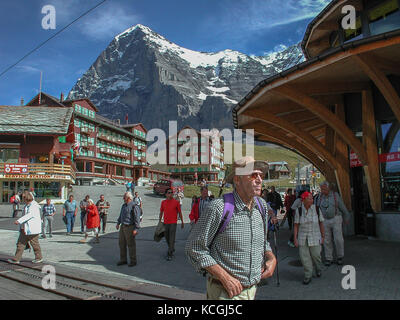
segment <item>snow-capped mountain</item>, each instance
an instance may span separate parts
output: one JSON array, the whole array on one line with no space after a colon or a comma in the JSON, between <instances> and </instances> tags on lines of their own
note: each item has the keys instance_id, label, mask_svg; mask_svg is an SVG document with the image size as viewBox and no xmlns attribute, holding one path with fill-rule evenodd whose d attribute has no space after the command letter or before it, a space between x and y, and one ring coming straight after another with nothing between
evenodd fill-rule
<instances>
[{"instance_id":1,"label":"snow-capped mountain","mask_svg":"<svg viewBox=\"0 0 400 320\"><path fill-rule=\"evenodd\" d=\"M68 95L68 99L87 97L98 107L102 115L112 119L120 119L123 124L128 113L130 123L143 123L147 129L158 128L168 131L168 120L178 120L178 130L187 124L197 129L216 128L233 128L231 110L257 83L268 77L303 61L304 59L300 46L296 45L288 48L281 52L275 52L263 57L250 56L237 51L227 50L214 53L197 52L178 46L143 25L137 25L117 35L89 69L77 82Z\"/></svg>"}]
</instances>

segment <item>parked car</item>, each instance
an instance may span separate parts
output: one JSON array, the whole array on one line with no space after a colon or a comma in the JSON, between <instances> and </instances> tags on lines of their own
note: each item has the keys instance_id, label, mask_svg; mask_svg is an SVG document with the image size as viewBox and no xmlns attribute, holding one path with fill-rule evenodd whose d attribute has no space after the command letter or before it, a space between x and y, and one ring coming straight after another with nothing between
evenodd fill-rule
<instances>
[{"instance_id":1,"label":"parked car","mask_svg":"<svg viewBox=\"0 0 400 320\"><path fill-rule=\"evenodd\" d=\"M184 192L184 185L182 181L183 180L175 179L163 179L159 181L154 185L153 190L154 194L158 194L165 195L166 190L170 188L171 188L174 193L177 192Z\"/></svg>"}]
</instances>

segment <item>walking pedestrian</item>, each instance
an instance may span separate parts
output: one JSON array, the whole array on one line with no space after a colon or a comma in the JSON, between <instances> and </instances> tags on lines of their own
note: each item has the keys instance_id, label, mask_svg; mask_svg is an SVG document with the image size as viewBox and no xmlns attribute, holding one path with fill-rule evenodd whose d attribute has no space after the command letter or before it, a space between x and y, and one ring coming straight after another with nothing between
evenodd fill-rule
<instances>
[{"instance_id":1,"label":"walking pedestrian","mask_svg":"<svg viewBox=\"0 0 400 320\"><path fill-rule=\"evenodd\" d=\"M106 231L106 227L108 214L108 210L110 207L110 203L107 201L105 199L104 194L100 195L100 200L97 201L96 206L98 210L101 222L102 222L102 233L104 234ZM99 233L100 231L100 225L99 227Z\"/></svg>"},{"instance_id":2,"label":"walking pedestrian","mask_svg":"<svg viewBox=\"0 0 400 320\"><path fill-rule=\"evenodd\" d=\"M226 179L227 183L233 183L234 187L233 195L234 203L231 203L234 207L229 224L223 232L219 232L225 207L224 199L216 199L210 203L206 211L202 213L186 244L185 251L188 258L198 272L202 273L206 271L209 275L207 281L207 299L255 299L257 285L261 279L272 277L276 264L276 260L267 240L266 220L262 209L258 208L257 202L264 208L268 208L264 200L260 198L262 181L268 169L268 164L264 161L255 161L253 157L247 156L234 162L232 172Z\"/></svg>"},{"instance_id":3,"label":"walking pedestrian","mask_svg":"<svg viewBox=\"0 0 400 320\"><path fill-rule=\"evenodd\" d=\"M92 199L88 199L87 202L86 213L84 221L85 224L84 229L85 235L84 239L80 240L80 243L84 243L87 241L88 235L88 234L92 232L95 234L96 238L95 243L99 243L100 218L98 210Z\"/></svg>"},{"instance_id":4,"label":"walking pedestrian","mask_svg":"<svg viewBox=\"0 0 400 320\"><path fill-rule=\"evenodd\" d=\"M129 267L135 266L137 264L136 249L136 240L135 238L138 233L138 229L140 228L140 207L136 205L133 201L133 196L131 192L126 192L123 198L125 203L122 205L119 217L117 221L116 229L119 230L119 236L120 258L119 262L117 264L118 266L122 265L127 264L127 250L128 248L130 260Z\"/></svg>"},{"instance_id":5,"label":"walking pedestrian","mask_svg":"<svg viewBox=\"0 0 400 320\"><path fill-rule=\"evenodd\" d=\"M313 265L315 266L316 276L320 278L322 269L321 252L321 246L324 242L324 227L323 223L324 219L319 211L320 209L313 204L313 198L310 192L307 191L302 194L302 204L300 208L296 209L294 224L294 242L296 247L299 247L299 254L304 270L304 277L303 284L308 285L311 281L313 273Z\"/></svg>"},{"instance_id":6,"label":"walking pedestrian","mask_svg":"<svg viewBox=\"0 0 400 320\"><path fill-rule=\"evenodd\" d=\"M86 195L84 199L80 202L80 207L81 211L80 215L81 227L81 234L85 233L84 232L85 224L85 219L87 211L88 203L88 201L90 197L89 195Z\"/></svg>"},{"instance_id":7,"label":"walking pedestrian","mask_svg":"<svg viewBox=\"0 0 400 320\"><path fill-rule=\"evenodd\" d=\"M219 189L220 187L218 198L220 198L223 192L225 185L225 180L220 180L219 183Z\"/></svg>"},{"instance_id":8,"label":"walking pedestrian","mask_svg":"<svg viewBox=\"0 0 400 320\"><path fill-rule=\"evenodd\" d=\"M278 212L283 206L281 195L279 193L275 191L275 187L273 186L272 185L269 194L268 192L267 198L267 202L269 202L271 207L275 212L275 214L278 214Z\"/></svg>"},{"instance_id":9,"label":"walking pedestrian","mask_svg":"<svg viewBox=\"0 0 400 320\"><path fill-rule=\"evenodd\" d=\"M132 192L132 182L128 181L126 184L126 192Z\"/></svg>"},{"instance_id":10,"label":"walking pedestrian","mask_svg":"<svg viewBox=\"0 0 400 320\"><path fill-rule=\"evenodd\" d=\"M142 199L139 195L138 192L135 192L135 195L133 200L137 206L138 205L140 208L140 212L141 210L140 217L140 222L142 222L143 216Z\"/></svg>"},{"instance_id":11,"label":"walking pedestrian","mask_svg":"<svg viewBox=\"0 0 400 320\"><path fill-rule=\"evenodd\" d=\"M184 228L184 224L180 204L177 200L173 199L173 192L171 188L166 189L166 200L162 201L160 209L159 221L160 223L164 217L165 236L168 247L167 258L166 256L167 261L172 260L175 250L175 242L178 213L181 221L181 228Z\"/></svg>"},{"instance_id":12,"label":"walking pedestrian","mask_svg":"<svg viewBox=\"0 0 400 320\"><path fill-rule=\"evenodd\" d=\"M50 198L46 198L46 204L43 205L42 211L43 215L43 219L42 238L46 238L46 232L48 226L48 231L50 239L52 236L52 229L54 218L55 212L56 214L56 209Z\"/></svg>"},{"instance_id":13,"label":"walking pedestrian","mask_svg":"<svg viewBox=\"0 0 400 320\"><path fill-rule=\"evenodd\" d=\"M67 229L67 231L66 235L70 235L73 231L74 223L78 208L75 200L73 195L70 195L68 200L64 202L63 211L63 217L65 216L67 221L66 225Z\"/></svg>"},{"instance_id":14,"label":"walking pedestrian","mask_svg":"<svg viewBox=\"0 0 400 320\"><path fill-rule=\"evenodd\" d=\"M135 180L132 180L131 185L131 193L134 194L136 185L135 182Z\"/></svg>"},{"instance_id":15,"label":"walking pedestrian","mask_svg":"<svg viewBox=\"0 0 400 320\"><path fill-rule=\"evenodd\" d=\"M10 199L11 205L12 203L13 211L12 216L13 218L17 217L19 209L19 206L21 201L20 197L17 192L16 194L15 191Z\"/></svg>"},{"instance_id":16,"label":"walking pedestrian","mask_svg":"<svg viewBox=\"0 0 400 320\"><path fill-rule=\"evenodd\" d=\"M330 266L333 261L333 254L334 250L333 243L335 246L338 265L342 265L344 257L344 242L342 226L343 222L343 214L344 216L344 223L349 224L350 215L342 199L338 193L330 189L330 185L328 181L324 181L320 185L321 192L316 199L316 203L320 208L324 217L325 237L324 245L325 261L325 266Z\"/></svg>"},{"instance_id":17,"label":"walking pedestrian","mask_svg":"<svg viewBox=\"0 0 400 320\"><path fill-rule=\"evenodd\" d=\"M296 200L296 196L291 192L293 192L292 188L288 188L285 195L284 204L286 215L288 222L290 232L291 230L291 235L289 240L288 243L289 246L294 247L294 234L292 229L294 228L293 222L294 218L294 211L292 208L292 206L295 200Z\"/></svg>"},{"instance_id":18,"label":"walking pedestrian","mask_svg":"<svg viewBox=\"0 0 400 320\"><path fill-rule=\"evenodd\" d=\"M30 243L34 251L35 259L31 262L36 263L40 263L43 261L41 249L39 242L39 236L42 227L42 223L40 213L40 205L34 200L32 194L26 190L23 195L23 200L26 204L23 210L23 216L19 219L13 223L20 226L20 230L19 237L17 243L17 247L15 255L13 259L8 259L8 262L16 264L19 264L22 257L24 251L28 243Z\"/></svg>"},{"instance_id":19,"label":"walking pedestrian","mask_svg":"<svg viewBox=\"0 0 400 320\"><path fill-rule=\"evenodd\" d=\"M194 204L189 215L189 218L191 222L191 225L196 224L199 218L206 209L208 206L211 200L209 196L208 195L208 188L204 186L202 186L201 188L200 186L200 191L201 195L200 196Z\"/></svg>"}]
</instances>

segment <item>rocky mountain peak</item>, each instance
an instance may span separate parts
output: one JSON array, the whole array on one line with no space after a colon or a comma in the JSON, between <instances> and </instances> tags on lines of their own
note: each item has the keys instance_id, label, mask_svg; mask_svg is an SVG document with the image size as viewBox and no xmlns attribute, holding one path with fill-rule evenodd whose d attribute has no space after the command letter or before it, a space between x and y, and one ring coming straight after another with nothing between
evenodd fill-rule
<instances>
[{"instance_id":1,"label":"rocky mountain peak","mask_svg":"<svg viewBox=\"0 0 400 320\"><path fill-rule=\"evenodd\" d=\"M166 39L146 26L138 24L117 35L100 55L86 73L79 79L68 95L68 99L86 97L90 98L104 116L114 119L119 118L123 123L126 113L130 122L143 123L148 129L159 128L168 130L168 120L178 120L178 128L189 125L197 129L206 128L232 128L231 109L239 101L260 81L300 62L304 59L300 46L296 45L279 52L275 52L263 57L250 56L230 49L217 52L200 52L184 48Z\"/></svg>"}]
</instances>

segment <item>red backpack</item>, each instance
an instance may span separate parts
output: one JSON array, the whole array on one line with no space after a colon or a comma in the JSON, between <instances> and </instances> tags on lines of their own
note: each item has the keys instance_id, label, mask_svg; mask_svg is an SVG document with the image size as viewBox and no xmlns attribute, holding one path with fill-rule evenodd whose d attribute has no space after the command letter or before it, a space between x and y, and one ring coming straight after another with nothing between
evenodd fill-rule
<instances>
[{"instance_id":1,"label":"red backpack","mask_svg":"<svg viewBox=\"0 0 400 320\"><path fill-rule=\"evenodd\" d=\"M10 203L13 204L15 201L15 195L13 195L10 199Z\"/></svg>"}]
</instances>

